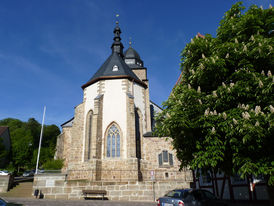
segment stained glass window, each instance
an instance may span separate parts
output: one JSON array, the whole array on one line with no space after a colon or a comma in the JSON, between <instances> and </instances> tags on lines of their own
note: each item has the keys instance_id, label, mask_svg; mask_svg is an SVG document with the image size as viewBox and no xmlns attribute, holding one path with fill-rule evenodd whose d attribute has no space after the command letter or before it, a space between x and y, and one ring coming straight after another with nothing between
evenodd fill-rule
<instances>
[{"instance_id":1,"label":"stained glass window","mask_svg":"<svg viewBox=\"0 0 274 206\"><path fill-rule=\"evenodd\" d=\"M109 129L107 137L107 157L120 157L120 134L119 130L114 123Z\"/></svg>"},{"instance_id":2,"label":"stained glass window","mask_svg":"<svg viewBox=\"0 0 274 206\"><path fill-rule=\"evenodd\" d=\"M107 140L107 157L110 157L110 149L111 141L110 136L108 133Z\"/></svg>"},{"instance_id":3,"label":"stained glass window","mask_svg":"<svg viewBox=\"0 0 274 206\"><path fill-rule=\"evenodd\" d=\"M119 132L116 137L116 156L119 157L120 157L120 137Z\"/></svg>"}]
</instances>

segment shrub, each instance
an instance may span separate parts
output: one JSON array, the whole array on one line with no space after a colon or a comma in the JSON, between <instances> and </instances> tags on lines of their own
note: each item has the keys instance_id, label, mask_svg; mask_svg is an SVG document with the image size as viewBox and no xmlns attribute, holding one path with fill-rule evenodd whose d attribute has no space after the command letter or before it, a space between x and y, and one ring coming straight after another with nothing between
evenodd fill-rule
<instances>
[{"instance_id":1,"label":"shrub","mask_svg":"<svg viewBox=\"0 0 274 206\"><path fill-rule=\"evenodd\" d=\"M43 168L46 170L58 170L62 169L64 160L63 159L59 159L55 160L54 159L46 161L43 165Z\"/></svg>"}]
</instances>

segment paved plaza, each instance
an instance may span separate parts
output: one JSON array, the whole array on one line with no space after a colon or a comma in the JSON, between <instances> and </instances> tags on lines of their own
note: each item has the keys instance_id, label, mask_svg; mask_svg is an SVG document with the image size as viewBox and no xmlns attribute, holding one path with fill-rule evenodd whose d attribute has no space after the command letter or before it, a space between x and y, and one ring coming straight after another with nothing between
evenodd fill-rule
<instances>
[{"instance_id":1,"label":"paved plaza","mask_svg":"<svg viewBox=\"0 0 274 206\"><path fill-rule=\"evenodd\" d=\"M26 206L59 206L63 205L70 206L154 206L157 204L153 202L121 202L117 201L99 200L56 200L42 199L22 198L6 198L4 199L10 202L10 203L14 203Z\"/></svg>"},{"instance_id":2,"label":"paved plaza","mask_svg":"<svg viewBox=\"0 0 274 206\"><path fill-rule=\"evenodd\" d=\"M10 197L8 198L3 198L8 201L10 202L8 203L13 203L17 206L63 206L61 205L70 206L157 206L156 202L139 202L123 201L125 202L119 201L99 200L59 200L43 199L23 198L18 198ZM252 202L245 202L238 203L228 202L228 206L267 206L271 205L267 202L264 202L260 203L256 202L252 203Z\"/></svg>"}]
</instances>

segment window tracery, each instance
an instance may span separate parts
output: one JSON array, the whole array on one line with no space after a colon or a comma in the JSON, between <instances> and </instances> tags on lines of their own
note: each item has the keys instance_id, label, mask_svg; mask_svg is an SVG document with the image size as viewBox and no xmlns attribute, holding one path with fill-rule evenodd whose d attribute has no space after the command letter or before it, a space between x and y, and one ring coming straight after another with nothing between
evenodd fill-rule
<instances>
[{"instance_id":1,"label":"window tracery","mask_svg":"<svg viewBox=\"0 0 274 206\"><path fill-rule=\"evenodd\" d=\"M109 157L120 157L120 141L121 137L120 132L116 125L114 124L112 124L108 130L107 135L107 147L106 156Z\"/></svg>"}]
</instances>

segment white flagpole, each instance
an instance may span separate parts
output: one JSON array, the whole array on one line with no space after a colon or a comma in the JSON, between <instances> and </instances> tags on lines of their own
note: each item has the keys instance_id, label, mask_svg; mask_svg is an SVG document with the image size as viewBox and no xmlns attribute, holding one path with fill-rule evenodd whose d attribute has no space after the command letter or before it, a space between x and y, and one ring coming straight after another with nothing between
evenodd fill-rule
<instances>
[{"instance_id":1,"label":"white flagpole","mask_svg":"<svg viewBox=\"0 0 274 206\"><path fill-rule=\"evenodd\" d=\"M42 121L42 125L41 129L40 138L38 152L37 158L36 169L35 174L38 174L38 166L40 154L41 145L43 132L44 121L46 109L46 106L44 106L43 117Z\"/></svg>"}]
</instances>

